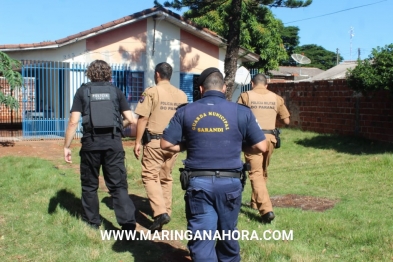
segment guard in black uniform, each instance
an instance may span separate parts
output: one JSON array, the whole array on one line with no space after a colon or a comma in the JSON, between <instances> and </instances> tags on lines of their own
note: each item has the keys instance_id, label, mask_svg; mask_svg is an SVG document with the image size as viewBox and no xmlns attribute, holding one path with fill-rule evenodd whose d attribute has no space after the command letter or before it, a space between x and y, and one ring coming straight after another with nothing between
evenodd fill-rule
<instances>
[{"instance_id":1,"label":"guard in black uniform","mask_svg":"<svg viewBox=\"0 0 393 262\"><path fill-rule=\"evenodd\" d=\"M106 185L113 199L113 206L118 223L121 225L123 230L135 230L136 225L134 205L128 194L127 172L124 163L125 154L122 143L121 134L123 128L122 121L122 116L130 123L136 123L125 97L121 90L111 84L111 68L105 61L99 60L95 60L90 64L86 73L91 82L82 85L77 91L74 98L64 144L64 157L66 162L72 163L70 145L75 134L81 115L83 128L82 146L80 152L81 161L80 166L82 193L82 204L84 212L82 219L94 228L99 228L101 221L99 213L99 202L97 192L99 184L98 176L101 165Z\"/></svg>"},{"instance_id":2,"label":"guard in black uniform","mask_svg":"<svg viewBox=\"0 0 393 262\"><path fill-rule=\"evenodd\" d=\"M240 156L242 150L243 142L249 146L249 151L260 152L266 151L266 144L265 137L254 116L249 108L226 100L225 95L226 87L223 80L223 76L217 68L208 68L202 72L198 80L198 84L203 95L202 99L179 108L165 130L161 142L161 149L177 152L187 149L187 157L185 161L185 170L181 173L182 185L186 190L185 197L187 225L187 229L192 231L194 238L187 243L193 261L240 261L240 250L238 241L229 237L224 237L221 241L213 238L203 240L195 236L204 232L218 232L220 235L235 232L241 204L242 186L240 178L243 165Z\"/></svg>"}]
</instances>

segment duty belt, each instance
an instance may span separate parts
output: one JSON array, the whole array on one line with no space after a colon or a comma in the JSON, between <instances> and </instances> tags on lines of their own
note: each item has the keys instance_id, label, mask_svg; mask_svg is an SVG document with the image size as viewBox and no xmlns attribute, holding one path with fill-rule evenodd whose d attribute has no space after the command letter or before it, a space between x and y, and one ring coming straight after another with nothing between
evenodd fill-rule
<instances>
[{"instance_id":1,"label":"duty belt","mask_svg":"<svg viewBox=\"0 0 393 262\"><path fill-rule=\"evenodd\" d=\"M224 177L239 178L240 180L241 176L241 172L237 172L219 171L208 171L205 170L201 171L190 171L190 177L209 176Z\"/></svg>"},{"instance_id":2,"label":"duty belt","mask_svg":"<svg viewBox=\"0 0 393 262\"><path fill-rule=\"evenodd\" d=\"M275 135L274 130L266 130L262 129L262 130L264 133L265 134L270 134Z\"/></svg>"},{"instance_id":3,"label":"duty belt","mask_svg":"<svg viewBox=\"0 0 393 262\"><path fill-rule=\"evenodd\" d=\"M160 134L150 134L150 138L153 139L160 139L162 135Z\"/></svg>"}]
</instances>

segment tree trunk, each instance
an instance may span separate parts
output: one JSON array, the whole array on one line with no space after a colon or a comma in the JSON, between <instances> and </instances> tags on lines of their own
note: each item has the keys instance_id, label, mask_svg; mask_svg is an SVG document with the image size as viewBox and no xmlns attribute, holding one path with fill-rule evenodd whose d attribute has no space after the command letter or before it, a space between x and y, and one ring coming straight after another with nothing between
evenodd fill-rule
<instances>
[{"instance_id":1,"label":"tree trunk","mask_svg":"<svg viewBox=\"0 0 393 262\"><path fill-rule=\"evenodd\" d=\"M229 28L227 38L227 46L225 58L225 64L224 69L225 77L224 81L227 87L226 98L231 101L234 90L234 84L235 76L237 68L237 62L239 50L240 40L240 32L241 10L242 0L232 0L231 7L231 14L229 18Z\"/></svg>"}]
</instances>

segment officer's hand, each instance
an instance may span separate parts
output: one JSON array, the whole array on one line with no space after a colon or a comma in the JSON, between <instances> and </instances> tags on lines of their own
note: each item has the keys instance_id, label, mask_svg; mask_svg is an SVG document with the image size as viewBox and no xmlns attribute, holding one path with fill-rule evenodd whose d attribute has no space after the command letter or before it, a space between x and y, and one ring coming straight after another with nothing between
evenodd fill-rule
<instances>
[{"instance_id":1,"label":"officer's hand","mask_svg":"<svg viewBox=\"0 0 393 262\"><path fill-rule=\"evenodd\" d=\"M67 148L64 148L64 160L68 163L72 163L71 154L71 149Z\"/></svg>"},{"instance_id":2,"label":"officer's hand","mask_svg":"<svg viewBox=\"0 0 393 262\"><path fill-rule=\"evenodd\" d=\"M141 144L136 142L135 145L134 150L134 154L137 160L138 159L139 161L140 152Z\"/></svg>"}]
</instances>

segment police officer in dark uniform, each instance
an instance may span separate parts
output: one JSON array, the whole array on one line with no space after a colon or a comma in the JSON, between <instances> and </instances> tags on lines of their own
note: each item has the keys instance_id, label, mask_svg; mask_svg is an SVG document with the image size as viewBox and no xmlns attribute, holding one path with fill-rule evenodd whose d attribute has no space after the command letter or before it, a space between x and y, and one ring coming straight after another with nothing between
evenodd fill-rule
<instances>
[{"instance_id":1,"label":"police officer in dark uniform","mask_svg":"<svg viewBox=\"0 0 393 262\"><path fill-rule=\"evenodd\" d=\"M203 98L197 101L179 108L165 130L161 140L161 149L177 152L187 149L187 157L185 161L185 169L190 181L185 192L186 216L188 223L187 228L192 232L193 238L187 243L193 261L240 261L240 249L238 241L228 235L220 240L216 238L202 239L196 236L205 232L217 232L221 235L236 232L236 227L241 204L242 186L240 179L243 165L240 156L244 140L250 150L256 152L264 152L266 148L265 137L253 114L249 108L226 100L225 95L226 87L223 80L223 76L217 68L208 68L201 73L198 82Z\"/></svg>"},{"instance_id":2,"label":"police officer in dark uniform","mask_svg":"<svg viewBox=\"0 0 393 262\"><path fill-rule=\"evenodd\" d=\"M86 73L91 82L82 85L76 92L71 110L71 113L65 137L64 148L64 157L66 162L72 163L70 146L80 119L82 114L83 136L81 141L82 145L80 152L81 161L80 165L82 193L82 204L84 212L82 219L94 228L99 228L101 221L99 213L99 202L97 192L99 184L99 172L101 165L106 185L113 199L113 206L118 223L121 225L123 230L135 230L136 225L134 205L128 194L127 172L124 163L125 154L122 143L121 134L123 128L121 115L130 123L136 123L125 97L121 90L111 84L111 68L105 61L99 60L95 60L89 66Z\"/></svg>"}]
</instances>

